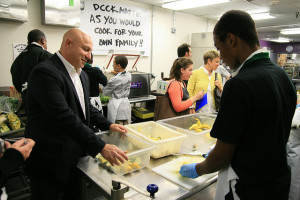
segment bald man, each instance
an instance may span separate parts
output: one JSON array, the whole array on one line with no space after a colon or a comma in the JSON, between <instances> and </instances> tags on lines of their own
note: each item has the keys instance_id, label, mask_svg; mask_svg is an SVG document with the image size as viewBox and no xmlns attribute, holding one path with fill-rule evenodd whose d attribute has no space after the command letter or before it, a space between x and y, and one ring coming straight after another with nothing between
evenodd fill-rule
<instances>
[{"instance_id":1,"label":"bald man","mask_svg":"<svg viewBox=\"0 0 300 200\"><path fill-rule=\"evenodd\" d=\"M94 157L100 152L112 165L120 165L117 159L122 162L128 159L125 153L115 146L107 144L94 134L88 125L91 123L101 130L108 130L124 133L128 132L123 126L114 124L108 120L96 109L90 104L89 97L89 83L87 75L82 69L84 65L90 57L93 46L91 37L78 29L71 29L64 34L60 50L50 59L37 65L30 75L28 86L28 111L25 135L30 138L34 139L36 143L35 147L26 163L26 167L31 183L32 199L35 200L81 199L81 177L76 167L79 159L85 152Z\"/></svg>"}]
</instances>

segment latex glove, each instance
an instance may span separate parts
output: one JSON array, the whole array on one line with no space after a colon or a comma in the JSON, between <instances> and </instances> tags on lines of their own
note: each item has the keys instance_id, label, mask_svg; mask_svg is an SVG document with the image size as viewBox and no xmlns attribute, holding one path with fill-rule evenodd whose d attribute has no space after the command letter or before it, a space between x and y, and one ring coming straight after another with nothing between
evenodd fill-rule
<instances>
[{"instance_id":1,"label":"latex glove","mask_svg":"<svg viewBox=\"0 0 300 200\"><path fill-rule=\"evenodd\" d=\"M194 163L190 164L182 165L179 172L183 177L186 177L194 179L198 177L199 177L199 176L196 171L196 164L198 163Z\"/></svg>"}]
</instances>

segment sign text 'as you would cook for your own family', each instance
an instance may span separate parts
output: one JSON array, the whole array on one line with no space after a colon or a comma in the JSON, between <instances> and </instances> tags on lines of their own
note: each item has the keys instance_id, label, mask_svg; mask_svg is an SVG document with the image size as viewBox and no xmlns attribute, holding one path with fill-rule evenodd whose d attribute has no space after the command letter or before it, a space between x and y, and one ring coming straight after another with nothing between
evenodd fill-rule
<instances>
[{"instance_id":1,"label":"sign text 'as you would cook for your own family'","mask_svg":"<svg viewBox=\"0 0 300 200\"><path fill-rule=\"evenodd\" d=\"M93 52L96 54L100 54L105 55L110 49L119 50L123 50L144 51L146 56L150 54L151 25L150 10L146 9L128 6L108 1L90 0L85 0L82 6L80 28L91 36L93 40L94 46Z\"/></svg>"}]
</instances>

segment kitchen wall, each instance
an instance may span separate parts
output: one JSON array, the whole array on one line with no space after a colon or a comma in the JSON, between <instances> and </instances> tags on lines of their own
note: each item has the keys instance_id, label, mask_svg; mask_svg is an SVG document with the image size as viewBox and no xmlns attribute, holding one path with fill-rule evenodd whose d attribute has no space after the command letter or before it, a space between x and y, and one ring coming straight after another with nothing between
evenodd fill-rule
<instances>
[{"instance_id":1,"label":"kitchen wall","mask_svg":"<svg viewBox=\"0 0 300 200\"><path fill-rule=\"evenodd\" d=\"M211 32L216 22L202 18L178 12L175 12L175 23L176 33L171 33L171 29L173 26L173 11L157 7L153 7L149 5L133 2L126 0L111 0L112 2L116 2L132 6L150 9L153 15L152 20L152 54L147 57L143 57L139 62L137 67L139 71L150 72L154 73L157 77L152 85L152 90L156 88L156 81L160 79L160 73L164 72L165 76L168 76L172 64L177 55L177 47L183 43L191 43L191 37L192 33L205 32ZM0 58L1 62L0 67L0 87L12 85L10 70L11 65L13 61L13 54L12 43L27 43L27 35L30 30L35 29L41 29L46 34L48 42L48 52L55 53L60 47L63 34L70 28L64 27L44 25L41 24L41 9L40 0L28 0L28 22L23 23L19 22L7 21L0 19L0 42L1 46L0 51ZM94 58L94 64L101 66L107 56L96 56ZM193 57L202 56L193 54Z\"/></svg>"},{"instance_id":2,"label":"kitchen wall","mask_svg":"<svg viewBox=\"0 0 300 200\"><path fill-rule=\"evenodd\" d=\"M265 41L264 40L260 40L260 43L261 47L265 47L269 48L272 52L277 54L278 53L300 53L300 43L298 42L281 43ZM287 49L288 46L292 46L293 49L292 50L288 52Z\"/></svg>"}]
</instances>

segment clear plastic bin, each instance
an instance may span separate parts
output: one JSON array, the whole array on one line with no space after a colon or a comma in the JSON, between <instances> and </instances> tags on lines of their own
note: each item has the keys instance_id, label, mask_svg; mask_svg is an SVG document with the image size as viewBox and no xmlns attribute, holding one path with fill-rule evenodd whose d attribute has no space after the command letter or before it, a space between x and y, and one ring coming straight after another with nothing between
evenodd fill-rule
<instances>
[{"instance_id":1,"label":"clear plastic bin","mask_svg":"<svg viewBox=\"0 0 300 200\"><path fill-rule=\"evenodd\" d=\"M187 136L181 133L180 133L160 124L153 121L148 121L150 122L145 122L133 124L126 125L126 127L130 131L144 140L150 143L155 145L157 147L151 153L151 157L156 158L158 158L170 155L174 153L179 153L181 148L181 145L183 141L186 137Z\"/></svg>"},{"instance_id":2,"label":"clear plastic bin","mask_svg":"<svg viewBox=\"0 0 300 200\"><path fill-rule=\"evenodd\" d=\"M120 133L107 131L105 132L101 132L98 136L107 143L116 145L119 148L124 151L127 151L127 156L130 159L123 164L119 166L111 166L108 161L106 161L99 153L96 157L100 165L104 167L109 169L119 175L123 175L140 169L145 167L149 165L150 157L150 153L155 147L154 145L148 142L143 140L129 132L123 137Z\"/></svg>"},{"instance_id":3,"label":"clear plastic bin","mask_svg":"<svg viewBox=\"0 0 300 200\"><path fill-rule=\"evenodd\" d=\"M186 115L157 121L157 122L174 130L187 135L188 136L186 140L184 141L182 145L186 148L190 150L196 150L205 153L209 151L215 144L216 143L216 139L211 137L210 134L210 130L212 129L203 130L202 132L198 132L195 130L189 130L189 129L193 124L197 123L197 119L199 119L202 124L206 124L212 127L214 123L216 116L217 115L210 114L196 113L194 114Z\"/></svg>"}]
</instances>

